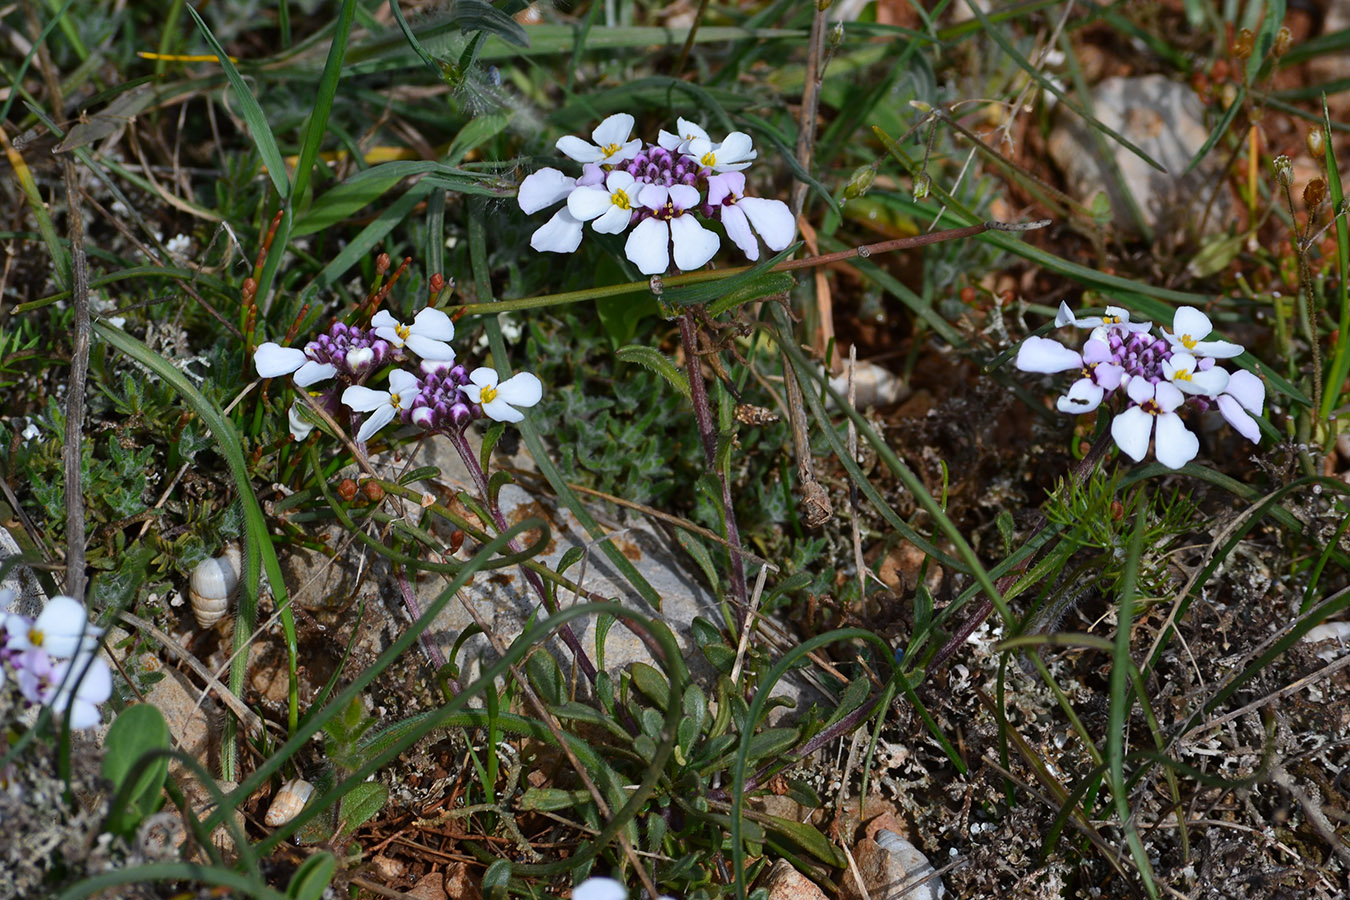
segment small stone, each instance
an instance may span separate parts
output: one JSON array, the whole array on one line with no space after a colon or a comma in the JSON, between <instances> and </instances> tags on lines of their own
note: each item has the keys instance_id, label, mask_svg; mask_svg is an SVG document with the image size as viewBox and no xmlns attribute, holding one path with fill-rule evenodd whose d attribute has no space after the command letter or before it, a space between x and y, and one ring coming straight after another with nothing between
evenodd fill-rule
<instances>
[{"instance_id":1,"label":"small stone","mask_svg":"<svg viewBox=\"0 0 1350 900\"><path fill-rule=\"evenodd\" d=\"M788 862L780 859L772 867L761 883L767 889L769 900L826 900L826 896L820 888L799 872Z\"/></svg>"},{"instance_id":2,"label":"small stone","mask_svg":"<svg viewBox=\"0 0 1350 900\"><path fill-rule=\"evenodd\" d=\"M934 877L936 870L924 855L912 844L894 832L887 829L876 831L875 839L863 838L852 851L858 874L861 878L870 900L941 900L947 894L940 878ZM844 876L841 895L846 900L864 900L852 871Z\"/></svg>"}]
</instances>

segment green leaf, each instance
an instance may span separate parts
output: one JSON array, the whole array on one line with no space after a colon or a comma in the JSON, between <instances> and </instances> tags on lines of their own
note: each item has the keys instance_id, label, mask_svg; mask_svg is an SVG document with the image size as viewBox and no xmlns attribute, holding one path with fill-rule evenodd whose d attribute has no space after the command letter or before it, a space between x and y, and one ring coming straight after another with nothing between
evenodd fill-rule
<instances>
[{"instance_id":1,"label":"green leaf","mask_svg":"<svg viewBox=\"0 0 1350 900\"><path fill-rule=\"evenodd\" d=\"M529 788L521 796L517 803L519 809L525 811L553 811L573 808L580 804L590 802L592 798L588 790L566 790L555 788Z\"/></svg>"},{"instance_id":2,"label":"green leaf","mask_svg":"<svg viewBox=\"0 0 1350 900\"><path fill-rule=\"evenodd\" d=\"M729 310L760 299L790 292L795 285L795 280L792 275L786 272L770 272L726 293L708 305L708 315L714 318Z\"/></svg>"},{"instance_id":3,"label":"green leaf","mask_svg":"<svg viewBox=\"0 0 1350 900\"><path fill-rule=\"evenodd\" d=\"M800 736L797 728L769 728L755 735L749 742L748 759L755 760L777 755L794 745Z\"/></svg>"},{"instance_id":4,"label":"green leaf","mask_svg":"<svg viewBox=\"0 0 1350 900\"><path fill-rule=\"evenodd\" d=\"M303 198L308 189L312 171L325 135L342 71L343 63L349 41L356 4L355 0L344 0L339 10L329 53L315 95L315 103L306 125L294 177L292 197Z\"/></svg>"},{"instance_id":5,"label":"green leaf","mask_svg":"<svg viewBox=\"0 0 1350 900\"><path fill-rule=\"evenodd\" d=\"M630 674L634 687L651 700L662 710L666 709L669 702L669 687L666 680L656 668L644 663L636 662L631 667Z\"/></svg>"},{"instance_id":6,"label":"green leaf","mask_svg":"<svg viewBox=\"0 0 1350 900\"><path fill-rule=\"evenodd\" d=\"M490 865L484 873L481 884L481 890L485 900L505 900L509 896L508 891L512 869L510 861L505 859L499 859Z\"/></svg>"},{"instance_id":7,"label":"green leaf","mask_svg":"<svg viewBox=\"0 0 1350 900\"><path fill-rule=\"evenodd\" d=\"M321 900L337 869L337 859L333 854L326 851L319 851L304 860L296 870L289 883L287 890L287 897L297 900Z\"/></svg>"},{"instance_id":8,"label":"green leaf","mask_svg":"<svg viewBox=\"0 0 1350 900\"><path fill-rule=\"evenodd\" d=\"M471 120L457 133L446 154L445 161L451 165L458 165L469 152L479 147L506 129L514 119L514 111L483 114Z\"/></svg>"},{"instance_id":9,"label":"green leaf","mask_svg":"<svg viewBox=\"0 0 1350 900\"><path fill-rule=\"evenodd\" d=\"M168 770L168 757L162 755L146 761L147 754L170 749L170 739L168 727L160 711L151 704L141 703L125 709L112 723L105 739L105 752L102 768L103 776L117 788L107 821L107 829L117 834L128 834L145 818L157 809L162 799L161 792Z\"/></svg>"},{"instance_id":10,"label":"green leaf","mask_svg":"<svg viewBox=\"0 0 1350 900\"><path fill-rule=\"evenodd\" d=\"M654 348L641 345L632 345L618 349L616 356L620 361L641 365L662 377L686 399L691 398L691 391L687 377L663 354Z\"/></svg>"},{"instance_id":11,"label":"green leaf","mask_svg":"<svg viewBox=\"0 0 1350 900\"><path fill-rule=\"evenodd\" d=\"M719 583L716 567L709 552L700 539L683 529L678 529L675 534L678 542L700 568L712 590L717 591Z\"/></svg>"},{"instance_id":12,"label":"green leaf","mask_svg":"<svg viewBox=\"0 0 1350 900\"><path fill-rule=\"evenodd\" d=\"M812 825L774 816L766 816L766 830L772 835L778 835L832 867L841 868L848 866L848 860L840 850Z\"/></svg>"},{"instance_id":13,"label":"green leaf","mask_svg":"<svg viewBox=\"0 0 1350 900\"><path fill-rule=\"evenodd\" d=\"M227 78L239 99L239 110L246 122L253 140L275 189L283 201L290 199L291 186L283 158L261 107L224 49L191 3L184 5L218 60Z\"/></svg>"},{"instance_id":14,"label":"green leaf","mask_svg":"<svg viewBox=\"0 0 1350 900\"><path fill-rule=\"evenodd\" d=\"M595 300L595 309L601 324L607 334L616 345L625 344L632 340L638 329L638 325L646 318L659 316L660 311L657 299L648 292L635 297L631 296L602 297Z\"/></svg>"},{"instance_id":15,"label":"green leaf","mask_svg":"<svg viewBox=\"0 0 1350 900\"><path fill-rule=\"evenodd\" d=\"M344 824L341 833L337 835L339 839L353 834L360 826L373 817L383 808L388 799L388 789L380 782L366 782L357 785L344 797L341 809L341 816Z\"/></svg>"},{"instance_id":16,"label":"green leaf","mask_svg":"<svg viewBox=\"0 0 1350 900\"><path fill-rule=\"evenodd\" d=\"M534 652L526 658L525 669L529 682L545 703L556 705L563 703L566 698L566 682L558 663L549 652Z\"/></svg>"}]
</instances>

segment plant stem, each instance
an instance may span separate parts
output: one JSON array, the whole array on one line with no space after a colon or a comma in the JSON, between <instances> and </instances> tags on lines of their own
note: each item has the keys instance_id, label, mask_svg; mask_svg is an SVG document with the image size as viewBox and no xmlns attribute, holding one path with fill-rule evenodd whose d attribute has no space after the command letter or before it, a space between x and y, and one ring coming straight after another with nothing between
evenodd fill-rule
<instances>
[{"instance_id":1,"label":"plant stem","mask_svg":"<svg viewBox=\"0 0 1350 900\"><path fill-rule=\"evenodd\" d=\"M716 473L721 484L726 536L730 549L732 593L741 619L740 632L749 627L750 612L744 567L729 480L717 463L717 434L701 368L696 330L697 326L692 310L687 310L679 316L680 331L689 379L691 399L707 463Z\"/></svg>"},{"instance_id":2,"label":"plant stem","mask_svg":"<svg viewBox=\"0 0 1350 900\"><path fill-rule=\"evenodd\" d=\"M404 570L396 569L396 578L405 606L412 622L416 622L420 620L422 613L421 606ZM445 658L439 647L431 638L429 634L423 633L420 637L423 646L434 666L438 672L445 664Z\"/></svg>"},{"instance_id":3,"label":"plant stem","mask_svg":"<svg viewBox=\"0 0 1350 900\"><path fill-rule=\"evenodd\" d=\"M451 427L443 431L454 445L472 476L486 508L500 532L505 532L509 527L497 503L490 493L488 480L462 429ZM562 639L574 655L576 662L591 685L595 685L597 671L570 625L565 623L558 629ZM521 565L520 570L525 579L539 596L542 605L550 615L557 612L557 605L551 602L546 588L538 574ZM520 552L521 548L516 541L510 540L506 546L513 552Z\"/></svg>"}]
</instances>

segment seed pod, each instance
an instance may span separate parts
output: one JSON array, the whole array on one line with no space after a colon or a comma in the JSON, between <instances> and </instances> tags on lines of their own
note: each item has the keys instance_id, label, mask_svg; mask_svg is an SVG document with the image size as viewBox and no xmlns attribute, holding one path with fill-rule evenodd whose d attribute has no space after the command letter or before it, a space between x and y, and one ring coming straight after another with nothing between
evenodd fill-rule
<instances>
[{"instance_id":1,"label":"seed pod","mask_svg":"<svg viewBox=\"0 0 1350 900\"><path fill-rule=\"evenodd\" d=\"M337 495L345 502L351 503L355 498L358 491L358 485L353 479L347 478L341 481L337 488Z\"/></svg>"},{"instance_id":2,"label":"seed pod","mask_svg":"<svg viewBox=\"0 0 1350 900\"><path fill-rule=\"evenodd\" d=\"M1306 209L1311 212L1315 211L1321 206L1327 195L1327 184L1320 178L1316 178L1306 183L1303 193L1303 198Z\"/></svg>"},{"instance_id":3,"label":"seed pod","mask_svg":"<svg viewBox=\"0 0 1350 900\"><path fill-rule=\"evenodd\" d=\"M1316 159L1323 156L1325 147L1325 141L1323 129L1319 126L1309 130L1306 137L1306 145L1309 153Z\"/></svg>"},{"instance_id":4,"label":"seed pod","mask_svg":"<svg viewBox=\"0 0 1350 900\"><path fill-rule=\"evenodd\" d=\"M226 546L222 555L216 558L204 560L195 567L190 578L189 597L194 615L200 627L204 629L210 627L222 619L227 614L230 602L238 586L242 561L238 545L231 544Z\"/></svg>"},{"instance_id":5,"label":"seed pod","mask_svg":"<svg viewBox=\"0 0 1350 900\"><path fill-rule=\"evenodd\" d=\"M304 808L314 791L314 786L304 779L296 778L285 783L274 798L265 815L264 822L268 827L278 827L286 824L296 817Z\"/></svg>"},{"instance_id":6,"label":"seed pod","mask_svg":"<svg viewBox=\"0 0 1350 900\"><path fill-rule=\"evenodd\" d=\"M361 486L361 491L370 502L377 503L381 502L385 496L385 491L381 485L374 481L366 481Z\"/></svg>"}]
</instances>

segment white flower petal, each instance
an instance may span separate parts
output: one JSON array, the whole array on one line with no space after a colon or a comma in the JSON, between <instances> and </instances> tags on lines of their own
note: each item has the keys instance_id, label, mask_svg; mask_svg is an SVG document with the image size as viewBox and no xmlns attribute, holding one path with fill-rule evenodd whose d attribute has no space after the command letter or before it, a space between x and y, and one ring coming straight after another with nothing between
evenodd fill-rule
<instances>
[{"instance_id":1,"label":"white flower petal","mask_svg":"<svg viewBox=\"0 0 1350 900\"><path fill-rule=\"evenodd\" d=\"M756 231L768 247L775 252L781 251L791 244L796 232L795 221L787 204L780 200L748 197L741 199L737 205L742 208Z\"/></svg>"},{"instance_id":2,"label":"white flower petal","mask_svg":"<svg viewBox=\"0 0 1350 900\"><path fill-rule=\"evenodd\" d=\"M532 248L540 252L551 252L570 253L576 250L582 240L582 223L574 218L565 206L557 211L549 221L534 232L530 242Z\"/></svg>"},{"instance_id":3,"label":"white flower petal","mask_svg":"<svg viewBox=\"0 0 1350 900\"><path fill-rule=\"evenodd\" d=\"M1174 413L1169 412L1157 416L1157 431L1155 445L1155 454L1159 462L1173 469L1182 468L1197 455L1199 447L1199 439L1186 428L1181 418Z\"/></svg>"},{"instance_id":4,"label":"white flower petal","mask_svg":"<svg viewBox=\"0 0 1350 900\"><path fill-rule=\"evenodd\" d=\"M274 342L265 342L257 347L254 356L255 369L262 378L273 378L293 373L303 365L308 359L302 349L282 347Z\"/></svg>"},{"instance_id":5,"label":"white flower petal","mask_svg":"<svg viewBox=\"0 0 1350 900\"><path fill-rule=\"evenodd\" d=\"M1187 344L1189 339L1197 342L1203 340L1212 330L1212 324L1207 315L1195 307L1185 306L1179 308L1174 315L1173 332L1175 339Z\"/></svg>"},{"instance_id":6,"label":"white flower petal","mask_svg":"<svg viewBox=\"0 0 1350 900\"><path fill-rule=\"evenodd\" d=\"M1230 395L1238 401L1244 409L1255 415L1259 415L1263 413L1265 392L1264 384L1259 377L1244 369L1239 369L1231 375L1225 392Z\"/></svg>"},{"instance_id":7,"label":"white flower petal","mask_svg":"<svg viewBox=\"0 0 1350 900\"><path fill-rule=\"evenodd\" d=\"M455 332L453 322L443 310L427 307L418 312L410 329L413 333L440 341L448 341L453 339Z\"/></svg>"},{"instance_id":8,"label":"white flower petal","mask_svg":"<svg viewBox=\"0 0 1350 900\"><path fill-rule=\"evenodd\" d=\"M524 417L522 413L512 407L499 395L489 402L481 404L484 414L495 421L513 423L522 421Z\"/></svg>"},{"instance_id":9,"label":"white flower petal","mask_svg":"<svg viewBox=\"0 0 1350 900\"><path fill-rule=\"evenodd\" d=\"M592 222L592 229L598 233L607 234L617 234L623 232L632 221L632 211L616 206L610 206L606 212Z\"/></svg>"},{"instance_id":10,"label":"white flower petal","mask_svg":"<svg viewBox=\"0 0 1350 900\"><path fill-rule=\"evenodd\" d=\"M601 161L605 156L604 152L598 147L576 136L568 135L558 139L555 145L558 150L573 160L584 163L591 163Z\"/></svg>"},{"instance_id":11,"label":"white flower petal","mask_svg":"<svg viewBox=\"0 0 1350 900\"><path fill-rule=\"evenodd\" d=\"M692 271L701 268L716 254L720 246L720 240L716 233L706 228L693 215L681 215L671 220L670 228L674 249L673 255L676 266L683 271Z\"/></svg>"},{"instance_id":12,"label":"white flower petal","mask_svg":"<svg viewBox=\"0 0 1350 900\"><path fill-rule=\"evenodd\" d=\"M640 192L638 196L638 203L643 206L654 211L663 209L670 195L669 189L665 185L655 184L647 184Z\"/></svg>"},{"instance_id":13,"label":"white flower petal","mask_svg":"<svg viewBox=\"0 0 1350 900\"><path fill-rule=\"evenodd\" d=\"M440 340L436 340L417 334L409 334L405 344L408 349L423 359L440 360L450 360L454 358L454 351L450 345Z\"/></svg>"},{"instance_id":14,"label":"white flower petal","mask_svg":"<svg viewBox=\"0 0 1350 900\"><path fill-rule=\"evenodd\" d=\"M419 392L419 381L416 376L402 369L396 369L391 371L388 377L391 393L396 393L408 397Z\"/></svg>"},{"instance_id":15,"label":"white flower petal","mask_svg":"<svg viewBox=\"0 0 1350 900\"><path fill-rule=\"evenodd\" d=\"M623 883L615 879L606 877L590 877L574 887L571 896L573 900L627 900L628 893Z\"/></svg>"},{"instance_id":16,"label":"white flower petal","mask_svg":"<svg viewBox=\"0 0 1350 900\"><path fill-rule=\"evenodd\" d=\"M1154 417L1137 406L1131 406L1112 420L1111 428L1112 437L1123 452L1136 462L1142 460L1147 451L1152 431Z\"/></svg>"},{"instance_id":17,"label":"white flower petal","mask_svg":"<svg viewBox=\"0 0 1350 900\"><path fill-rule=\"evenodd\" d=\"M578 187L567 197L567 209L573 218L583 222L595 219L612 208L611 191L596 187Z\"/></svg>"},{"instance_id":18,"label":"white flower petal","mask_svg":"<svg viewBox=\"0 0 1350 900\"><path fill-rule=\"evenodd\" d=\"M1033 335L1026 338L1019 349L1016 361L1017 368L1024 371L1047 374L1081 368L1083 362L1080 354L1054 340Z\"/></svg>"},{"instance_id":19,"label":"white flower petal","mask_svg":"<svg viewBox=\"0 0 1350 900\"><path fill-rule=\"evenodd\" d=\"M1199 355L1219 359L1233 358L1244 352L1245 348L1238 344L1225 341L1199 341L1194 344L1193 352Z\"/></svg>"},{"instance_id":20,"label":"white flower petal","mask_svg":"<svg viewBox=\"0 0 1350 900\"><path fill-rule=\"evenodd\" d=\"M471 384L481 388L488 387L495 388L499 382L499 376L495 369L488 367L477 367L469 373L469 379Z\"/></svg>"},{"instance_id":21,"label":"white flower petal","mask_svg":"<svg viewBox=\"0 0 1350 900\"><path fill-rule=\"evenodd\" d=\"M522 181L518 191L518 202L522 210L528 214L536 213L565 199L576 183L575 179L552 167L546 167L531 174Z\"/></svg>"},{"instance_id":22,"label":"white flower petal","mask_svg":"<svg viewBox=\"0 0 1350 900\"><path fill-rule=\"evenodd\" d=\"M1157 406L1165 413L1169 413L1182 405L1185 401L1185 395L1173 384L1163 380L1155 386L1154 395L1154 400Z\"/></svg>"},{"instance_id":23,"label":"white flower petal","mask_svg":"<svg viewBox=\"0 0 1350 900\"><path fill-rule=\"evenodd\" d=\"M752 231L748 220L740 205L722 206L720 212L720 219L727 235L740 250L752 261L758 260L760 253L758 243Z\"/></svg>"},{"instance_id":24,"label":"white flower petal","mask_svg":"<svg viewBox=\"0 0 1350 900\"><path fill-rule=\"evenodd\" d=\"M592 138L597 146L602 148L609 144L621 145L628 141L635 123L635 118L629 113L616 113L603 120L592 133Z\"/></svg>"},{"instance_id":25,"label":"white flower petal","mask_svg":"<svg viewBox=\"0 0 1350 900\"><path fill-rule=\"evenodd\" d=\"M300 367L293 375L293 381L298 387L306 388L321 381L334 377L338 371L334 365L327 363L320 363L310 360Z\"/></svg>"},{"instance_id":26,"label":"white flower petal","mask_svg":"<svg viewBox=\"0 0 1350 900\"><path fill-rule=\"evenodd\" d=\"M520 372L500 384L497 389L499 397L514 406L521 407L531 407L538 403L542 396L542 384L536 375L526 372Z\"/></svg>"},{"instance_id":27,"label":"white flower petal","mask_svg":"<svg viewBox=\"0 0 1350 900\"><path fill-rule=\"evenodd\" d=\"M698 190L690 185L676 184L669 187L669 199L676 209L685 210L698 207L701 203L701 196Z\"/></svg>"},{"instance_id":28,"label":"white flower petal","mask_svg":"<svg viewBox=\"0 0 1350 900\"><path fill-rule=\"evenodd\" d=\"M396 413L392 405L384 405L374 410L371 414L363 423L356 437L357 442L365 442L394 418Z\"/></svg>"},{"instance_id":29,"label":"white flower petal","mask_svg":"<svg viewBox=\"0 0 1350 900\"><path fill-rule=\"evenodd\" d=\"M1256 421L1243 407L1238 400L1229 394L1221 394L1217 399L1217 406L1224 418L1234 429L1254 443L1259 443L1261 435L1259 425Z\"/></svg>"},{"instance_id":30,"label":"white flower petal","mask_svg":"<svg viewBox=\"0 0 1350 900\"><path fill-rule=\"evenodd\" d=\"M1090 412L1099 406L1104 396L1104 389L1089 378L1083 378L1073 383L1068 392L1057 400L1056 407L1061 412L1072 414L1081 414Z\"/></svg>"},{"instance_id":31,"label":"white flower petal","mask_svg":"<svg viewBox=\"0 0 1350 900\"><path fill-rule=\"evenodd\" d=\"M381 309L375 313L371 320L372 327L379 329L393 329L401 324L387 309Z\"/></svg>"},{"instance_id":32,"label":"white flower petal","mask_svg":"<svg viewBox=\"0 0 1350 900\"><path fill-rule=\"evenodd\" d=\"M669 265L669 230L665 221L653 218L648 218L639 223L630 233L625 245L625 256L638 267L639 271L646 275L665 274Z\"/></svg>"},{"instance_id":33,"label":"white flower petal","mask_svg":"<svg viewBox=\"0 0 1350 900\"><path fill-rule=\"evenodd\" d=\"M343 404L358 412L368 412L382 406L389 406L390 392L374 390L360 385L353 385L344 390L341 400Z\"/></svg>"},{"instance_id":34,"label":"white flower petal","mask_svg":"<svg viewBox=\"0 0 1350 900\"><path fill-rule=\"evenodd\" d=\"M304 441L314 429L315 425L302 415L298 403L293 403L288 410L288 421L291 433L295 441Z\"/></svg>"},{"instance_id":35,"label":"white flower petal","mask_svg":"<svg viewBox=\"0 0 1350 900\"><path fill-rule=\"evenodd\" d=\"M1138 404L1142 404L1154 399L1155 395L1155 389L1153 384L1143 377L1133 377L1126 383L1126 391L1131 400Z\"/></svg>"}]
</instances>

